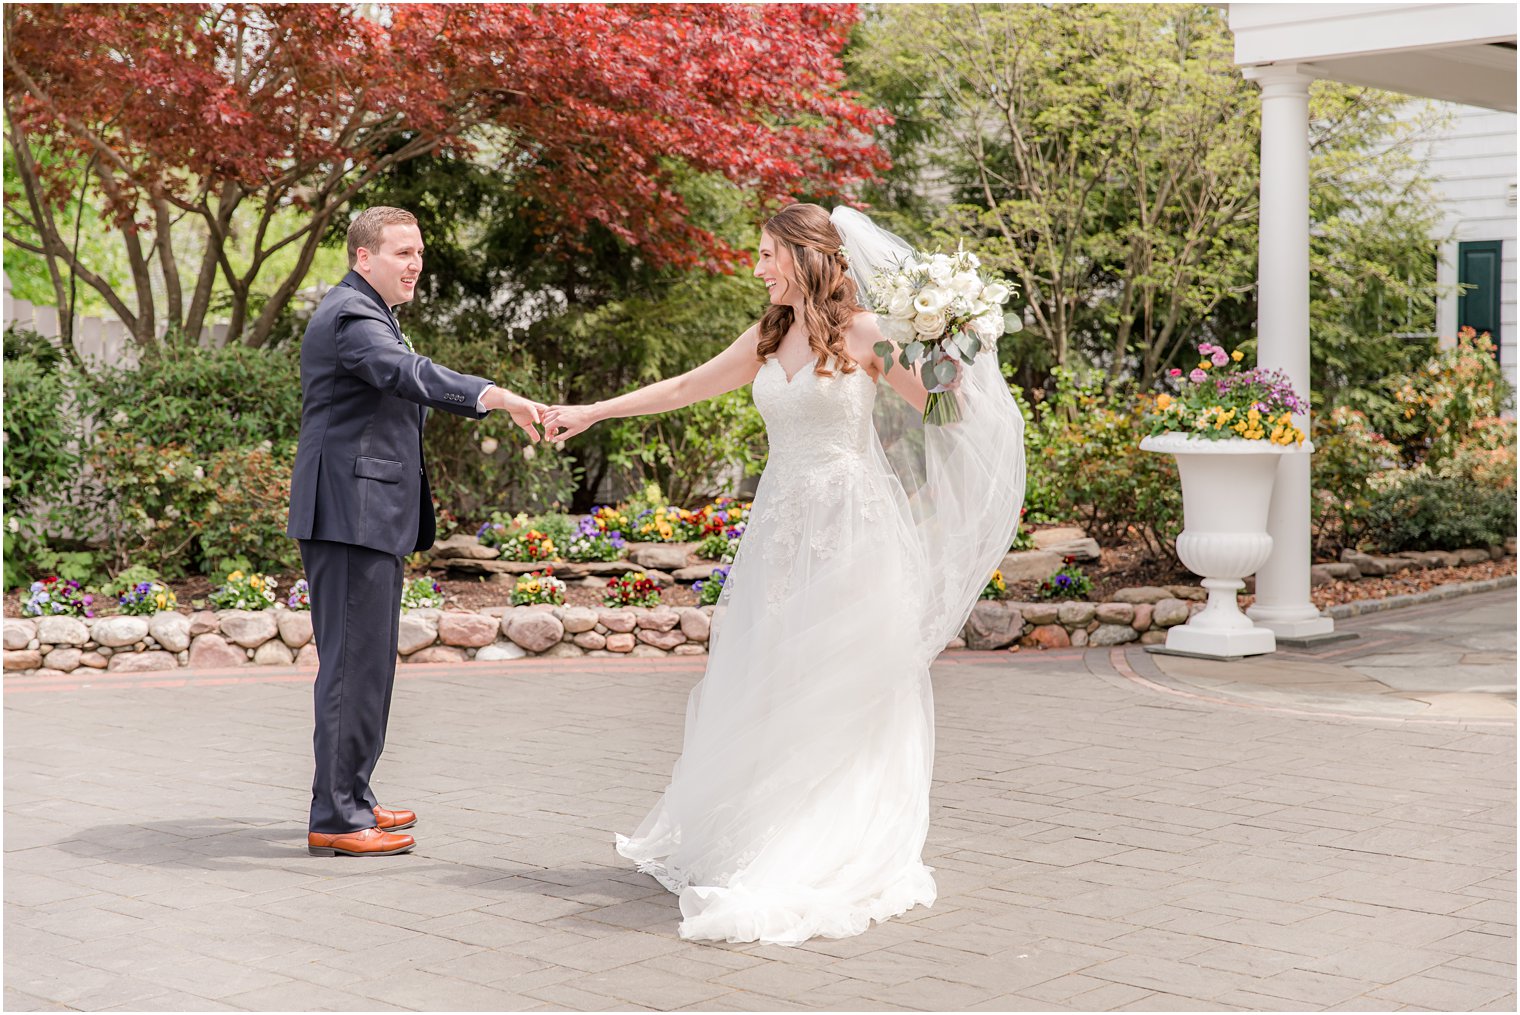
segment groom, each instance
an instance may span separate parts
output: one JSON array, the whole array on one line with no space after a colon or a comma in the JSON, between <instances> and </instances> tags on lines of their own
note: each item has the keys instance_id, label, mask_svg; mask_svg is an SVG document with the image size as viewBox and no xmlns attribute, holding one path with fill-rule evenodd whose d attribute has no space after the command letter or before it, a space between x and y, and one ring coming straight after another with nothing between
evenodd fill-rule
<instances>
[{"instance_id":1,"label":"groom","mask_svg":"<svg viewBox=\"0 0 1520 1015\"><path fill-rule=\"evenodd\" d=\"M302 419L293 473L287 534L298 540L309 587L319 665L315 686L315 774L307 843L310 854L364 856L404 853L414 848L414 837L398 832L417 823L415 813L380 807L369 779L383 748L397 656L404 555L431 547L437 530L422 450L422 434L429 406L479 420L493 409L506 411L534 442L544 407L479 378L449 370L416 353L400 329L392 308L412 300L422 267L423 243L415 216L400 208L372 207L358 214L347 233L350 273L323 298L306 330L301 350Z\"/></svg>"}]
</instances>

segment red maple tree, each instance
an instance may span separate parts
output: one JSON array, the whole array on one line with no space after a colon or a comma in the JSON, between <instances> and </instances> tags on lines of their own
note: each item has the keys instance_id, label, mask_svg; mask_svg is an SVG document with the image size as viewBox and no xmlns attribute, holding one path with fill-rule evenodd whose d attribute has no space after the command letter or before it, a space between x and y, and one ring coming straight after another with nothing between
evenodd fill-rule
<instances>
[{"instance_id":1,"label":"red maple tree","mask_svg":"<svg viewBox=\"0 0 1520 1015\"><path fill-rule=\"evenodd\" d=\"M512 4L350 6L317 4L152 4L8 5L4 62L6 130L22 191L7 195L7 241L47 258L61 307L69 275L98 290L141 344L152 345L161 325L199 335L218 285L231 296L230 339L262 346L339 212L380 172L425 153L490 154L544 212L534 227L567 243L599 224L655 263L723 270L745 256L690 222L673 182L675 165L720 174L766 204L797 192L844 194L888 165L871 132L889 118L844 89L840 55L857 15L852 5ZM74 253L67 208L85 182L122 233L135 291L119 293ZM270 257L288 247L298 254L269 291ZM303 212L286 232L275 214L287 207ZM251 299L261 277L268 301Z\"/></svg>"}]
</instances>

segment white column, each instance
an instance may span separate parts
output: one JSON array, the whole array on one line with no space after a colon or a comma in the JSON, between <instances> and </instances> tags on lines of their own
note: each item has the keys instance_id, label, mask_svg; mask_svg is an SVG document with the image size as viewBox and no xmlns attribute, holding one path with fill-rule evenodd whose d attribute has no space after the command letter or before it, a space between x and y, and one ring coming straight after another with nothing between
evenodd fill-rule
<instances>
[{"instance_id":1,"label":"white column","mask_svg":"<svg viewBox=\"0 0 1520 1015\"><path fill-rule=\"evenodd\" d=\"M1258 83L1262 92L1260 176L1258 315L1258 364L1284 371L1301 398L1309 395L1310 336L1309 331L1309 186L1308 87L1314 76L1294 65L1244 68L1245 77ZM1305 638L1333 634L1334 621L1321 615L1310 599L1311 531L1311 488L1309 455L1283 455L1270 506L1268 530L1273 539L1272 555L1256 575L1255 603L1247 612L1254 623L1272 630L1280 639ZM1309 433L1308 413L1296 418L1297 426Z\"/></svg>"}]
</instances>

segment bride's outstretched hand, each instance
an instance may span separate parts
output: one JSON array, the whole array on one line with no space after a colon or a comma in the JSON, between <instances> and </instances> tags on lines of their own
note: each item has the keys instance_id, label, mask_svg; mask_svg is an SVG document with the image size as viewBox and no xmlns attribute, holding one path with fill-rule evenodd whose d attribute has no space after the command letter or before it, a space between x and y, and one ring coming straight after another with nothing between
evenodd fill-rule
<instances>
[{"instance_id":1,"label":"bride's outstretched hand","mask_svg":"<svg viewBox=\"0 0 1520 1015\"><path fill-rule=\"evenodd\" d=\"M546 438L552 441L561 441L576 436L598 421L592 406L576 405L552 405L543 416Z\"/></svg>"}]
</instances>

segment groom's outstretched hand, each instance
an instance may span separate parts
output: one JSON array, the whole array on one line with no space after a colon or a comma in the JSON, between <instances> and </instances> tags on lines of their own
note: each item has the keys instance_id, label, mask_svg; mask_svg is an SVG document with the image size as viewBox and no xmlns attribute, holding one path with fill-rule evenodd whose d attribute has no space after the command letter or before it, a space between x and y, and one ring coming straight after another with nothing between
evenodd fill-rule
<instances>
[{"instance_id":1,"label":"groom's outstretched hand","mask_svg":"<svg viewBox=\"0 0 1520 1015\"><path fill-rule=\"evenodd\" d=\"M488 388L482 398L484 409L506 411L514 423L520 427L532 442L536 443L542 438L536 426L543 423L544 414L548 407L543 404L523 397L498 386Z\"/></svg>"},{"instance_id":2,"label":"groom's outstretched hand","mask_svg":"<svg viewBox=\"0 0 1520 1015\"><path fill-rule=\"evenodd\" d=\"M546 436L553 441L562 441L579 434L598 421L593 407L582 405L555 405L548 408L543 418Z\"/></svg>"}]
</instances>

